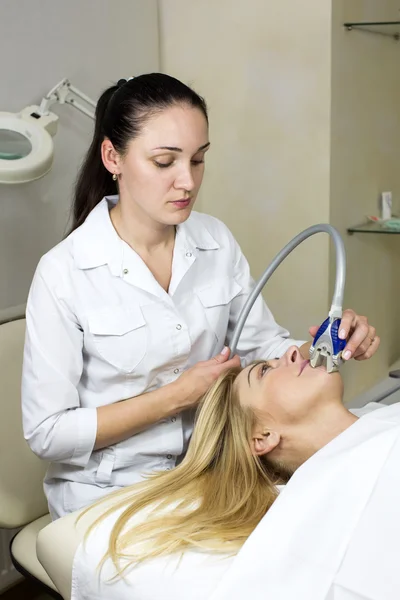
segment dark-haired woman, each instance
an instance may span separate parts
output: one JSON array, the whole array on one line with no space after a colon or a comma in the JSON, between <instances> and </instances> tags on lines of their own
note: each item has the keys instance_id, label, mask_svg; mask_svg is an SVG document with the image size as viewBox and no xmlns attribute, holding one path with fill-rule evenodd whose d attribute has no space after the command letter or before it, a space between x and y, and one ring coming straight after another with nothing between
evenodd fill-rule
<instances>
[{"instance_id":1,"label":"dark-haired woman","mask_svg":"<svg viewBox=\"0 0 400 600\"><path fill-rule=\"evenodd\" d=\"M207 388L227 369L255 359L280 357L294 342L287 331L278 326L261 297L256 302L241 336L237 357L229 360L228 344L235 322L253 286L248 264L228 228L215 218L192 211L203 178L205 154L210 146L206 102L182 82L165 74L154 73L124 80L104 92L97 105L94 137L77 181L71 234L42 258L36 271L28 299L26 320L27 324L22 387L24 434L33 452L50 463L44 484L52 519L78 509L115 490L137 482L148 472L172 469L185 454L192 429L194 409ZM359 358L368 358L380 344L373 328L352 311L347 311L342 322L345 336L352 334L347 348ZM307 357L309 345L304 343L302 350Z\"/></svg>"}]
</instances>

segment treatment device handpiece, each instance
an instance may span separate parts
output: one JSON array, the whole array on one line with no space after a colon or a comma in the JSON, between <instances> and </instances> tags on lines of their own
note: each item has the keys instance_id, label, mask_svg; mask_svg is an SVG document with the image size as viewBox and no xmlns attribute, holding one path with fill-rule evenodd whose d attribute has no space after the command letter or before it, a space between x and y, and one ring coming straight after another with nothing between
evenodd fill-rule
<instances>
[{"instance_id":1,"label":"treatment device handpiece","mask_svg":"<svg viewBox=\"0 0 400 600\"><path fill-rule=\"evenodd\" d=\"M310 366L315 367L325 364L328 373L336 372L343 361L341 355L347 341L339 339L338 335L341 319L345 280L346 264L345 251L343 241L338 231L329 224L319 224L308 228L296 236L279 252L265 271L247 300L239 316L232 338L230 346L231 350L231 358L236 352L237 344L242 330L248 315L255 301L272 274L283 261L299 244L312 235L323 232L330 235L334 243L336 254L336 278L333 298L329 316L320 327L310 348Z\"/></svg>"},{"instance_id":2,"label":"treatment device handpiece","mask_svg":"<svg viewBox=\"0 0 400 600\"><path fill-rule=\"evenodd\" d=\"M315 368L325 363L327 372L330 373L338 371L339 366L343 363L342 357L342 352L346 344L346 340L340 339L338 334L341 320L340 318L328 317L322 324L319 329L309 350L310 356L310 366Z\"/></svg>"}]
</instances>

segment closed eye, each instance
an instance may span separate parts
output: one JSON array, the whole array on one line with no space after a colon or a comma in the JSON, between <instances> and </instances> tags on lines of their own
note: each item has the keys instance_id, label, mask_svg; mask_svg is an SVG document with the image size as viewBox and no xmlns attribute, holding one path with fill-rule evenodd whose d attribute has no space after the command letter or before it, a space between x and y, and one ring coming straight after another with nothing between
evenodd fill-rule
<instances>
[{"instance_id":1,"label":"closed eye","mask_svg":"<svg viewBox=\"0 0 400 600\"><path fill-rule=\"evenodd\" d=\"M153 160L154 164L159 168L167 168L173 165L174 163L174 161L173 161L166 163L161 162L156 160ZM197 160L193 159L192 158L191 163L193 166L197 166L204 163L204 159L200 160L199 159Z\"/></svg>"},{"instance_id":2,"label":"closed eye","mask_svg":"<svg viewBox=\"0 0 400 600\"><path fill-rule=\"evenodd\" d=\"M153 161L156 166L160 168L166 168L170 167L173 163L174 162L163 163L156 160Z\"/></svg>"}]
</instances>

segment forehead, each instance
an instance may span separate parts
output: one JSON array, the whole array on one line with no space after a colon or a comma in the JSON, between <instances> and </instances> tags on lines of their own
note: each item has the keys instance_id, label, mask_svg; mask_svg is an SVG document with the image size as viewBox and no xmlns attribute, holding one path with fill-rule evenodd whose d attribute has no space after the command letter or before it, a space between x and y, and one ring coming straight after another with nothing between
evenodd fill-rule
<instances>
[{"instance_id":1,"label":"forehead","mask_svg":"<svg viewBox=\"0 0 400 600\"><path fill-rule=\"evenodd\" d=\"M165 109L152 115L145 123L138 138L151 145L178 145L178 142L187 141L189 142L194 141L198 142L198 147L208 142L208 127L206 119L204 115L199 108L182 105L178 105L165 108Z\"/></svg>"},{"instance_id":2,"label":"forehead","mask_svg":"<svg viewBox=\"0 0 400 600\"><path fill-rule=\"evenodd\" d=\"M236 388L239 396L239 400L241 404L249 404L251 396L251 387L249 384L249 376L252 383L252 376L259 363L256 363L256 365L252 364L244 368L237 377L235 383Z\"/></svg>"}]
</instances>

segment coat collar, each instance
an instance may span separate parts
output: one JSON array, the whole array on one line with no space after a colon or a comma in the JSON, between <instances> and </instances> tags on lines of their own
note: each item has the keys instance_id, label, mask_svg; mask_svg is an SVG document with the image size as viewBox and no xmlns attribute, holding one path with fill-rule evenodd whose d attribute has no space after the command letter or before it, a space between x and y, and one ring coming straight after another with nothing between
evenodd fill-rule
<instances>
[{"instance_id":1,"label":"coat collar","mask_svg":"<svg viewBox=\"0 0 400 600\"><path fill-rule=\"evenodd\" d=\"M83 224L71 234L74 259L78 268L83 269L93 268L108 264L116 269L121 266L123 258L123 244L112 224L109 211L118 202L118 196L106 196L91 212ZM199 217L198 213L192 212L188 220L177 227L177 237L189 252L195 249L206 250L215 250L220 247Z\"/></svg>"}]
</instances>

